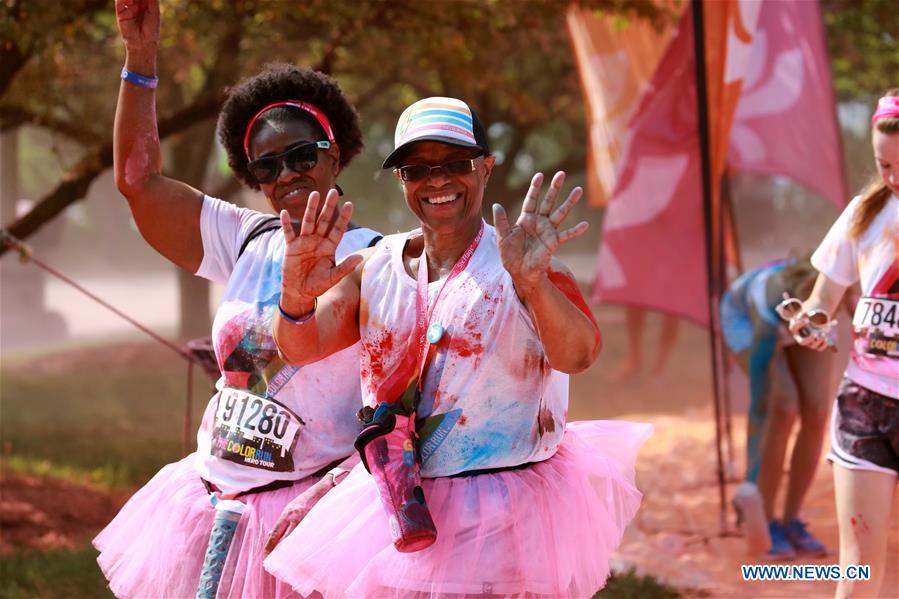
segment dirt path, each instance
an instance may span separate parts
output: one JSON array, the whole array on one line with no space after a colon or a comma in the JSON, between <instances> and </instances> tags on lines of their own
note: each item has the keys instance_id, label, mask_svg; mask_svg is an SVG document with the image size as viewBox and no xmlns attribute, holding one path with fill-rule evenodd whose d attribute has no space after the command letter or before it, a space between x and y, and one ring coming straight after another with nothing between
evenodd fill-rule
<instances>
[{"instance_id":1,"label":"dirt path","mask_svg":"<svg viewBox=\"0 0 899 599\"><path fill-rule=\"evenodd\" d=\"M643 450L638 466L638 484L644 492L644 503L634 523L629 529L614 565L620 569L636 568L638 573L649 574L673 586L705 589L714 597L832 597L836 582L743 582L739 565L763 563L745 553L743 539L736 536L719 536L719 501L711 410L697 410L677 417L669 416L651 417L657 430ZM802 513L810 528L832 551L826 558L804 559L791 563L838 564L838 533L835 515L831 467L822 460ZM893 560L885 574L882 597L899 597L899 561ZM899 526L894 504L888 555L899 556ZM743 450L739 434L735 434L736 454L741 459ZM743 430L745 420L737 417L734 422L735 433ZM735 485L730 483L727 496L729 502ZM733 527L732 513L728 514L728 527Z\"/></svg>"},{"instance_id":2,"label":"dirt path","mask_svg":"<svg viewBox=\"0 0 899 599\"><path fill-rule=\"evenodd\" d=\"M72 549L81 547L87 542L109 522L130 495L129 491L113 491L50 477L5 473L0 476L0 555L19 549L31 549L44 550L65 548Z\"/></svg>"}]
</instances>

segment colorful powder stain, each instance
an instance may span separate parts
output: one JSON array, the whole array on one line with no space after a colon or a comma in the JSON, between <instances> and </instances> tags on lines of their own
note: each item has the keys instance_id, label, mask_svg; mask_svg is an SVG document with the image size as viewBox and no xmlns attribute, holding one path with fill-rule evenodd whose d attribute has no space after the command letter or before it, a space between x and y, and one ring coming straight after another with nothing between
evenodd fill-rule
<instances>
[{"instance_id":1,"label":"colorful powder stain","mask_svg":"<svg viewBox=\"0 0 899 599\"><path fill-rule=\"evenodd\" d=\"M545 405L540 411L538 417L538 432L541 436L547 433L555 431L555 422L552 413Z\"/></svg>"},{"instance_id":2,"label":"colorful powder stain","mask_svg":"<svg viewBox=\"0 0 899 599\"><path fill-rule=\"evenodd\" d=\"M583 313L587 316L597 332L597 345L601 344L601 331L593 316L592 312L583 297L579 289L575 280L567 274L550 270L548 273L548 277L551 283L556 287Z\"/></svg>"},{"instance_id":3,"label":"colorful powder stain","mask_svg":"<svg viewBox=\"0 0 899 599\"><path fill-rule=\"evenodd\" d=\"M449 341L448 346L448 350L464 358L482 354L484 349L480 342L480 333L477 337L465 335L454 335Z\"/></svg>"}]
</instances>

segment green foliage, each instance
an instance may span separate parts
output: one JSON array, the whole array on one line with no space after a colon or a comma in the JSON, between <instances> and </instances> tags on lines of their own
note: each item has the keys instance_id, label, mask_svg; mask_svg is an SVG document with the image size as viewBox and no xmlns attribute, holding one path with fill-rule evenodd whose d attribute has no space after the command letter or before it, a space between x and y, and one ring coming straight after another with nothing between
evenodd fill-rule
<instances>
[{"instance_id":1,"label":"green foliage","mask_svg":"<svg viewBox=\"0 0 899 599\"><path fill-rule=\"evenodd\" d=\"M615 574L610 577L605 587L595 595L593 599L679 599L685 596L676 588L665 585L650 576L646 575L640 576L630 571L623 574ZM698 595L690 593L693 597Z\"/></svg>"},{"instance_id":2,"label":"green foliage","mask_svg":"<svg viewBox=\"0 0 899 599\"><path fill-rule=\"evenodd\" d=\"M516 187L522 185L510 166L531 137L542 137L563 127L570 142L545 167L583 170L586 133L583 126L582 97L564 23L565 2L560 0L414 1L311 0L301 3L255 0L203 2L172 0L161 3L163 21L159 68L162 83L157 93L160 115L184 106L210 86L215 89L256 72L265 61L284 60L333 73L357 105L367 125L383 124L389 134L402 107L424 95L456 95L470 101L485 122L508 124L510 164L494 175L495 187L501 187L511 174ZM19 2L8 3L2 43L29 55L7 93L0 100L0 129L36 121L83 144L109 137L123 51L117 32L112 3L82 0L64 5L45 3L39 24L26 19L35 13ZM650 1L586 0L580 4L627 18L649 18L660 22L669 16Z\"/></svg>"},{"instance_id":3,"label":"green foliage","mask_svg":"<svg viewBox=\"0 0 899 599\"><path fill-rule=\"evenodd\" d=\"M840 100L862 100L869 103L888 89L899 85L899 13L895 0L821 0L834 86Z\"/></svg>"},{"instance_id":4,"label":"green foliage","mask_svg":"<svg viewBox=\"0 0 899 599\"><path fill-rule=\"evenodd\" d=\"M113 597L106 584L106 580L96 562L97 553L90 545L76 550L32 551L17 551L0 557L0 599L30 599L36 597L47 599L76 599L109 598Z\"/></svg>"},{"instance_id":5,"label":"green foliage","mask_svg":"<svg viewBox=\"0 0 899 599\"><path fill-rule=\"evenodd\" d=\"M38 370L6 361L0 375L3 417L0 421L0 437L3 441L3 468L25 472L54 474L77 480L84 476L90 481L112 486L142 484L165 464L183 456L182 438L186 385L186 365L174 355L146 361L132 348L125 348L116 353L132 356L130 365L122 360L96 359L88 349L81 357L69 358L66 368L44 368L37 363ZM210 394L211 384L204 374L196 370L191 432L195 431ZM104 350L104 355L113 355L116 351Z\"/></svg>"}]
</instances>

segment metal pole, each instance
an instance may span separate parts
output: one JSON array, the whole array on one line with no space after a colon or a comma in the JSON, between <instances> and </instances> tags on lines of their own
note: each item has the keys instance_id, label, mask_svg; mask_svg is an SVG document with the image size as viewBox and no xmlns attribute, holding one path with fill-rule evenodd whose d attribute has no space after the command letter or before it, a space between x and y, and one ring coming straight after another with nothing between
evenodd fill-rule
<instances>
[{"instance_id":1,"label":"metal pole","mask_svg":"<svg viewBox=\"0 0 899 599\"><path fill-rule=\"evenodd\" d=\"M713 386L717 467L719 490L720 527L723 534L726 530L726 514L725 477L721 444L722 440L722 422L721 415L719 347L720 334L718 313L719 295L717 287L718 271L716 264L716 236L714 236L712 184L708 113L708 104L704 39L705 41L702 0L692 0L691 4L694 32L694 46L701 163L703 198L703 211L705 231L706 268L709 303L709 328Z\"/></svg>"}]
</instances>

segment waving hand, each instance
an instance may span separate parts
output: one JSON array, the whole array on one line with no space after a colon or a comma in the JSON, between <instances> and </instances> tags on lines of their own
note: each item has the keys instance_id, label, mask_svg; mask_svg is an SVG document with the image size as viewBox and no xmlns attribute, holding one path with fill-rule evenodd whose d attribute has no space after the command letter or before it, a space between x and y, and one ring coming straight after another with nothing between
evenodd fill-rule
<instances>
[{"instance_id":1,"label":"waving hand","mask_svg":"<svg viewBox=\"0 0 899 599\"><path fill-rule=\"evenodd\" d=\"M282 308L287 311L300 306L308 308L299 312L311 312L310 304L351 272L362 261L362 256L352 255L337 265L335 258L336 249L347 229L353 209L351 202L346 202L340 207L335 221L334 216L338 195L337 190L331 189L328 193L320 214L316 218L320 197L319 192L311 192L298 234L286 210L282 210L280 214L282 229L286 241L285 255L282 271Z\"/></svg>"},{"instance_id":2,"label":"waving hand","mask_svg":"<svg viewBox=\"0 0 899 599\"><path fill-rule=\"evenodd\" d=\"M561 245L583 234L588 229L588 223L581 222L570 228L564 229L560 226L584 193L580 187L574 188L559 206L555 205L565 179L565 173L560 171L553 178L543 199L538 201L543 175L539 172L533 177L522 207L522 211L514 226L510 226L506 213L500 205L494 204L493 211L499 249L504 267L510 273L519 296L526 297L535 290L549 268L552 256Z\"/></svg>"}]
</instances>

